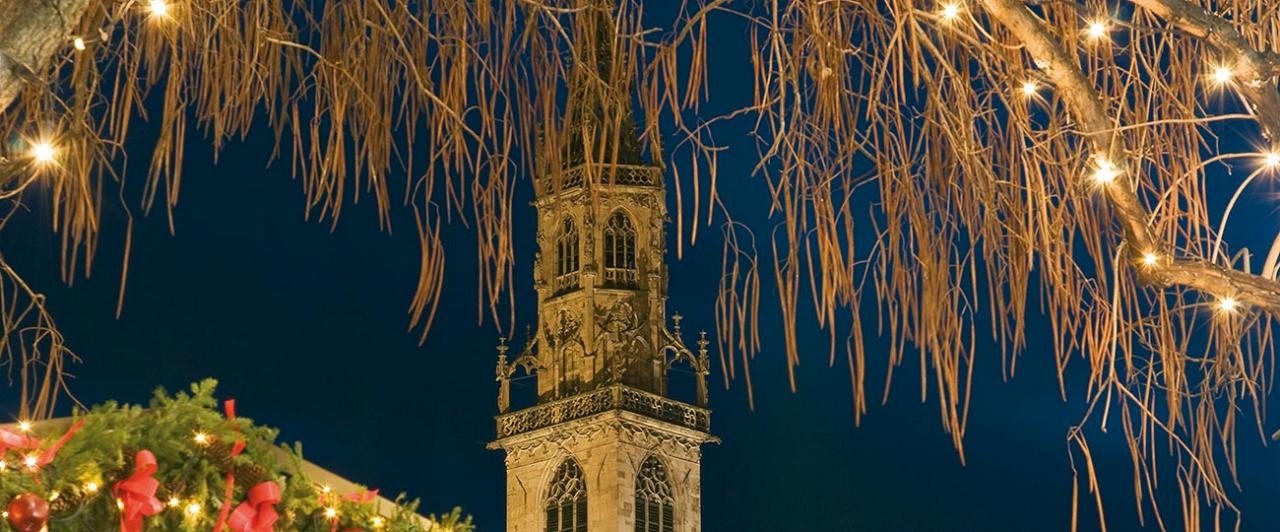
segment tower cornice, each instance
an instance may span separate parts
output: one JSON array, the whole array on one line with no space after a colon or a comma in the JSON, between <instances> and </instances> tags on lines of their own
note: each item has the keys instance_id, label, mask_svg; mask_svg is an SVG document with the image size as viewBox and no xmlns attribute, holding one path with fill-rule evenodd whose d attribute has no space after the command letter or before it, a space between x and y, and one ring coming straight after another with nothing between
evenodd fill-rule
<instances>
[{"instance_id":1,"label":"tower cornice","mask_svg":"<svg viewBox=\"0 0 1280 532\"><path fill-rule=\"evenodd\" d=\"M719 441L709 434L711 409L699 407L621 384L612 384L584 393L495 416L497 435L496 441L490 444L490 448L502 448L505 442L515 437L549 427L611 411L619 411L637 414L658 422L691 431L690 436L694 437L700 434L703 441Z\"/></svg>"}]
</instances>

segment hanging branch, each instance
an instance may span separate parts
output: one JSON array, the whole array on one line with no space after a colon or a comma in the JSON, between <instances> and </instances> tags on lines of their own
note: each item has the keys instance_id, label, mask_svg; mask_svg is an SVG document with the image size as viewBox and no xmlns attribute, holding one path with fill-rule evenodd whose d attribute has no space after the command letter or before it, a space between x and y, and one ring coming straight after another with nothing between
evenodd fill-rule
<instances>
[{"instance_id":1,"label":"hanging branch","mask_svg":"<svg viewBox=\"0 0 1280 532\"><path fill-rule=\"evenodd\" d=\"M4 16L0 22L0 112L4 111L17 96L25 82L34 78L50 61L53 56L71 42L69 36L78 26L81 17L90 4L89 0L1 0L0 11Z\"/></svg>"}]
</instances>

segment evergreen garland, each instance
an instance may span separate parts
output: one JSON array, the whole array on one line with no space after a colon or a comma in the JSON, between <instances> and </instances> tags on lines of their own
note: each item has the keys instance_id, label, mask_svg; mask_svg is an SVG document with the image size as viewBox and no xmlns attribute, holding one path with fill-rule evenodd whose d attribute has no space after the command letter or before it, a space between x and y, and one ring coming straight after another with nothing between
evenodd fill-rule
<instances>
[{"instance_id":1,"label":"evergreen garland","mask_svg":"<svg viewBox=\"0 0 1280 532\"><path fill-rule=\"evenodd\" d=\"M54 460L33 470L23 464L30 450L0 448L0 506L22 494L33 493L44 498L50 506L49 530L103 531L120 530L121 508L112 488L135 473L135 456L144 449L154 454L158 466L153 476L160 484L154 496L164 503L164 510L145 518L144 529L158 531L212 530L222 508L229 470L233 473L235 485L228 512L246 500L248 490L263 482L274 481L279 487L281 501L273 506L279 517L274 530L325 532L350 529L437 532L469 532L474 529L469 516L464 518L459 508L439 517L433 515L425 526L415 514L419 501L397 497L395 508L376 509L372 493L337 494L305 477L300 444L280 447L293 463L281 464L275 450L278 431L239 416L231 420L220 412L214 395L216 380L208 379L191 385L189 393L170 394L158 388L147 408L108 402L74 416L84 424L59 450ZM232 452L236 441L245 441L242 453ZM0 531L12 528L0 520ZM39 450L50 447L47 441Z\"/></svg>"}]
</instances>

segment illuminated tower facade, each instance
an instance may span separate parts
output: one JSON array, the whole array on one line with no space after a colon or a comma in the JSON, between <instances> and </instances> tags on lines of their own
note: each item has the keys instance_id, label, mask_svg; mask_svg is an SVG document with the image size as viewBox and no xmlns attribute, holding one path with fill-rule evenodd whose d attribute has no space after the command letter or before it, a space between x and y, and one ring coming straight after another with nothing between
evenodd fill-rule
<instances>
[{"instance_id":1,"label":"illuminated tower facade","mask_svg":"<svg viewBox=\"0 0 1280 532\"><path fill-rule=\"evenodd\" d=\"M683 342L679 316L666 316L667 281L665 227L667 219L662 167L644 161L623 87L610 87L607 61L589 57L607 57L613 31L606 31L576 49L587 58L575 66L570 107L565 118L568 137L562 163L535 182L538 254L534 264L538 307L537 327L530 331L519 352L513 353L504 340L499 347L497 439L489 447L506 452L507 531L512 532L700 532L700 446L711 441L706 379L708 371L707 341L700 336L696 353ZM524 408L511 411L511 382L526 375L536 380L536 401ZM667 380L674 367L692 375L691 403L672 399ZM597 131L607 127L609 102L624 102L628 109L612 119L623 133L603 142ZM607 22L611 10L607 4L596 7Z\"/></svg>"}]
</instances>

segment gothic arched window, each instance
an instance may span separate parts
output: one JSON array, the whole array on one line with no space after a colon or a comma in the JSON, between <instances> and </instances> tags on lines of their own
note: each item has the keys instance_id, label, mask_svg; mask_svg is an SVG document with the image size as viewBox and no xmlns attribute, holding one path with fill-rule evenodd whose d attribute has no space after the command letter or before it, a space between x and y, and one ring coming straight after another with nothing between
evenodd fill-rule
<instances>
[{"instance_id":1,"label":"gothic arched window","mask_svg":"<svg viewBox=\"0 0 1280 532\"><path fill-rule=\"evenodd\" d=\"M662 462L651 455L642 464L636 480L635 493L635 532L674 532L674 499L666 468Z\"/></svg>"},{"instance_id":2,"label":"gothic arched window","mask_svg":"<svg viewBox=\"0 0 1280 532\"><path fill-rule=\"evenodd\" d=\"M587 532L587 494L584 475L580 467L574 459L568 457L557 469L551 483L546 501L547 532Z\"/></svg>"},{"instance_id":3,"label":"gothic arched window","mask_svg":"<svg viewBox=\"0 0 1280 532\"><path fill-rule=\"evenodd\" d=\"M618 210L611 215L603 232L605 279L606 284L625 286L636 286L638 278L638 273L636 257L636 243L637 239L635 227L630 218L625 212Z\"/></svg>"},{"instance_id":4,"label":"gothic arched window","mask_svg":"<svg viewBox=\"0 0 1280 532\"><path fill-rule=\"evenodd\" d=\"M578 287L578 273L580 265L579 234L577 227L572 217L566 216L556 237L557 259L556 282L556 290L561 291L573 289Z\"/></svg>"}]
</instances>

